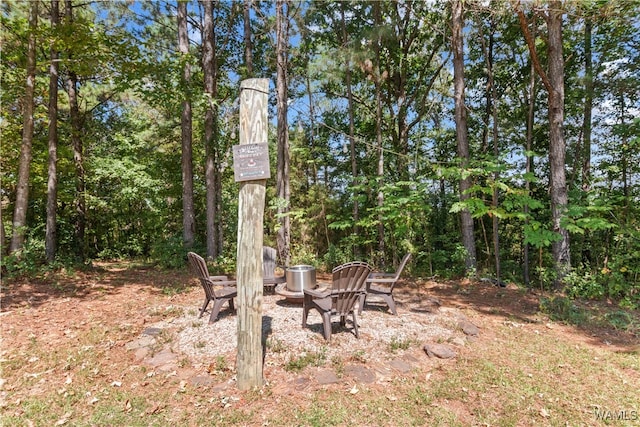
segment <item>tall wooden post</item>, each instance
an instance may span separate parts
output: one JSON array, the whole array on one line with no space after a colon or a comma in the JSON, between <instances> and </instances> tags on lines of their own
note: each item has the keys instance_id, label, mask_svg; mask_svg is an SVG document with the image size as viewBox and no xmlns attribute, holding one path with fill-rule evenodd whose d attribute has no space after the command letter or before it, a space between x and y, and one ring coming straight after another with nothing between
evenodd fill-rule
<instances>
[{"instance_id":1,"label":"tall wooden post","mask_svg":"<svg viewBox=\"0 0 640 427\"><path fill-rule=\"evenodd\" d=\"M237 259L238 314L237 379L238 389L246 390L263 385L262 320L263 285L262 249L263 243L263 219L265 203L266 179L240 182L238 218ZM269 79L249 79L241 82L240 91L239 134L240 144L258 144L267 142L268 132L268 99Z\"/></svg>"}]
</instances>

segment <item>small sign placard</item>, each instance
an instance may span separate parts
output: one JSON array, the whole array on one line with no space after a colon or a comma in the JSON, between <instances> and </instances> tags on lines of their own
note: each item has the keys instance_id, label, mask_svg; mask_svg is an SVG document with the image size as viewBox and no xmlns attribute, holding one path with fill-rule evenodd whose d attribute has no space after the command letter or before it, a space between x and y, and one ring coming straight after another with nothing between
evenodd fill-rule
<instances>
[{"instance_id":1,"label":"small sign placard","mask_svg":"<svg viewBox=\"0 0 640 427\"><path fill-rule=\"evenodd\" d=\"M255 143L251 144L233 145L233 156L234 178L236 182L256 180L261 180L270 178L268 143Z\"/></svg>"}]
</instances>

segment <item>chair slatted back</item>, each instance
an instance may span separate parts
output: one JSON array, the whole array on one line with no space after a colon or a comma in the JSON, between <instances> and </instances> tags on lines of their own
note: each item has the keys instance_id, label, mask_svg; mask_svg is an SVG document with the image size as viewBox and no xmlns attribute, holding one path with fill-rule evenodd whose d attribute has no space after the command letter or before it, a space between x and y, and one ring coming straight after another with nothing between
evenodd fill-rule
<instances>
[{"instance_id":1,"label":"chair slatted back","mask_svg":"<svg viewBox=\"0 0 640 427\"><path fill-rule=\"evenodd\" d=\"M394 277L394 281L391 286L391 290L394 287L401 275L406 265L411 258L412 255L409 251L403 258L398 268Z\"/></svg>"},{"instance_id":2,"label":"chair slatted back","mask_svg":"<svg viewBox=\"0 0 640 427\"><path fill-rule=\"evenodd\" d=\"M332 312L339 315L344 316L350 313L361 295L365 290L366 279L371 271L371 267L367 263L357 261L344 264L332 270L333 277L331 294L332 296Z\"/></svg>"},{"instance_id":3,"label":"chair slatted back","mask_svg":"<svg viewBox=\"0 0 640 427\"><path fill-rule=\"evenodd\" d=\"M274 247L263 246L263 279L271 279L275 277L275 272L277 255L277 251Z\"/></svg>"},{"instance_id":4,"label":"chair slatted back","mask_svg":"<svg viewBox=\"0 0 640 427\"><path fill-rule=\"evenodd\" d=\"M204 259L199 255L193 252L189 252L187 255L190 265L194 273L199 279L207 297L212 300L216 300L216 296L214 291L209 277L210 277L206 263Z\"/></svg>"}]
</instances>

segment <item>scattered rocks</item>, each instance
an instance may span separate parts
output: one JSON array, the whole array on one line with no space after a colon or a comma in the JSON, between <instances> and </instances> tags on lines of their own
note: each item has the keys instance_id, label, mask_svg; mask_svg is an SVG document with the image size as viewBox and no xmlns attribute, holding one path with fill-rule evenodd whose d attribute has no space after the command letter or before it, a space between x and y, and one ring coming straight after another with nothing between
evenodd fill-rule
<instances>
[{"instance_id":1,"label":"scattered rocks","mask_svg":"<svg viewBox=\"0 0 640 427\"><path fill-rule=\"evenodd\" d=\"M423 348L429 357L435 357L443 359L448 359L455 358L457 354L450 346L442 344L426 344Z\"/></svg>"},{"instance_id":2,"label":"scattered rocks","mask_svg":"<svg viewBox=\"0 0 640 427\"><path fill-rule=\"evenodd\" d=\"M355 379L357 382L367 384L373 383L376 379L376 374L362 365L349 365L345 367L345 374Z\"/></svg>"},{"instance_id":3,"label":"scattered rocks","mask_svg":"<svg viewBox=\"0 0 640 427\"><path fill-rule=\"evenodd\" d=\"M458 327L462 330L465 335L474 336L478 336L479 334L479 329L477 326L470 322L466 320L462 320L458 323Z\"/></svg>"}]
</instances>

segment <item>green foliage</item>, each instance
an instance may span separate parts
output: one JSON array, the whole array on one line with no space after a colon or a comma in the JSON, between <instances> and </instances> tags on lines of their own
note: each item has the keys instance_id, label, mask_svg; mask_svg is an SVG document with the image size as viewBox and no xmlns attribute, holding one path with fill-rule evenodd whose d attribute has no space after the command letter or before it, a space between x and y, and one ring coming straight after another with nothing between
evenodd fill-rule
<instances>
[{"instance_id":1,"label":"green foliage","mask_svg":"<svg viewBox=\"0 0 640 427\"><path fill-rule=\"evenodd\" d=\"M158 240L152 245L150 255L153 260L162 268L183 268L187 262L187 254L190 250L185 248L181 236L170 236Z\"/></svg>"},{"instance_id":2,"label":"green foliage","mask_svg":"<svg viewBox=\"0 0 640 427\"><path fill-rule=\"evenodd\" d=\"M320 352L306 352L299 356L292 356L288 361L284 367L286 371L294 372L298 372L302 370L308 366L321 366L325 363L326 359L326 348L323 347Z\"/></svg>"},{"instance_id":3,"label":"green foliage","mask_svg":"<svg viewBox=\"0 0 640 427\"><path fill-rule=\"evenodd\" d=\"M551 320L565 322L569 324L578 325L584 324L588 317L586 312L575 304L571 298L560 296L553 296L555 297L542 298L540 302L540 310L544 313L548 315Z\"/></svg>"}]
</instances>

